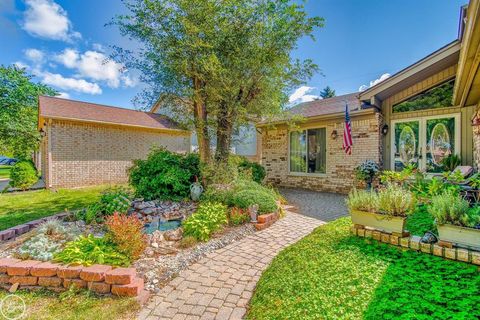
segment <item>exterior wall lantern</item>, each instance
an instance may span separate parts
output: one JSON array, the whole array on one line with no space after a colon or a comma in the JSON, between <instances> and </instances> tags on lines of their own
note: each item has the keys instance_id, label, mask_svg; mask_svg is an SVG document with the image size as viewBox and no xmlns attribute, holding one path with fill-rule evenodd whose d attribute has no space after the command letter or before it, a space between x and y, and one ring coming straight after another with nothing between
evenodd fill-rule
<instances>
[{"instance_id":1,"label":"exterior wall lantern","mask_svg":"<svg viewBox=\"0 0 480 320\"><path fill-rule=\"evenodd\" d=\"M338 136L338 133L336 129L334 129L331 134L331 138L332 140L336 140Z\"/></svg>"},{"instance_id":2,"label":"exterior wall lantern","mask_svg":"<svg viewBox=\"0 0 480 320\"><path fill-rule=\"evenodd\" d=\"M381 129L381 132L384 136L387 135L389 128L388 124L384 124Z\"/></svg>"}]
</instances>

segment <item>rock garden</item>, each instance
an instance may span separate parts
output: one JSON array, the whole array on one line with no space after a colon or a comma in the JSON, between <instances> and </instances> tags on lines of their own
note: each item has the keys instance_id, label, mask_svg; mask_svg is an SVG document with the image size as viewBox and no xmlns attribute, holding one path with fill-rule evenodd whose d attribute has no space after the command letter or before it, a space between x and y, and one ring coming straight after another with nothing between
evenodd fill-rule
<instances>
[{"instance_id":1,"label":"rock garden","mask_svg":"<svg viewBox=\"0 0 480 320\"><path fill-rule=\"evenodd\" d=\"M280 203L281 198L275 190L262 184L265 173L262 167L241 158L234 158L227 168L230 172L228 182L214 177L221 175L208 174L208 168L200 170L198 156L194 154L182 155L172 153L163 149L152 150L147 160L137 160L130 170L130 186L113 187L103 192L99 201L83 209L39 221L31 225L29 231L1 244L0 258L4 265L2 284L6 289L14 285L24 287L39 287L54 283L53 288L63 290L73 286L88 288L101 294L124 292L118 289L113 290L115 285L137 286L125 295L139 295L143 289L155 293L179 272L209 253L273 224L281 215ZM79 271L74 282L58 276L61 280L47 281L26 267L24 276L29 278L20 279L7 271L17 263L24 264L50 263L56 268L105 269L96 281L84 278ZM134 272L135 276L124 284L107 283L109 290L102 284L91 284L103 280L110 270Z\"/></svg>"}]
</instances>

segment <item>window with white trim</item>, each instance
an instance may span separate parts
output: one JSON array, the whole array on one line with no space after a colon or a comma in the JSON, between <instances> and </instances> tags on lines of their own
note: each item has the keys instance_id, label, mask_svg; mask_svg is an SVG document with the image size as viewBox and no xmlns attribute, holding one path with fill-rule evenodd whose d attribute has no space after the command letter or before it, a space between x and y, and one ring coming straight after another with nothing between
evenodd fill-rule
<instances>
[{"instance_id":1,"label":"window with white trim","mask_svg":"<svg viewBox=\"0 0 480 320\"><path fill-rule=\"evenodd\" d=\"M321 174L326 172L326 128L318 128L314 129L310 129L299 131L290 132L289 143L289 164L290 172L295 173L302 173Z\"/></svg>"}]
</instances>

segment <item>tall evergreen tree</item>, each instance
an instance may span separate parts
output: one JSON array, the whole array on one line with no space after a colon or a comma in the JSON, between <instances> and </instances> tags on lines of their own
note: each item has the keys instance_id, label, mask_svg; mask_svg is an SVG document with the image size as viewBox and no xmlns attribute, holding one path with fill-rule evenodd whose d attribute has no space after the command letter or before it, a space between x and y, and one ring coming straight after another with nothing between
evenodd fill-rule
<instances>
[{"instance_id":1,"label":"tall evergreen tree","mask_svg":"<svg viewBox=\"0 0 480 320\"><path fill-rule=\"evenodd\" d=\"M320 95L323 99L334 97L336 96L335 90L332 89L328 86L325 87L325 88L321 90Z\"/></svg>"}]
</instances>

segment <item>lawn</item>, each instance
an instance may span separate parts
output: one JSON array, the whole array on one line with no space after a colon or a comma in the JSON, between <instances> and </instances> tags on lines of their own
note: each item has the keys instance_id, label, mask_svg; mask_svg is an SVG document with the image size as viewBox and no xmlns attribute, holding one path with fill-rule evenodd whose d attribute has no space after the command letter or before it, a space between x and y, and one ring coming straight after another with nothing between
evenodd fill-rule
<instances>
[{"instance_id":1,"label":"lawn","mask_svg":"<svg viewBox=\"0 0 480 320\"><path fill-rule=\"evenodd\" d=\"M73 210L85 207L99 200L100 192L107 188L106 185L79 189L61 189L56 192L47 190L32 191L4 194L0 194L0 230L2 230L37 219L48 216L67 210Z\"/></svg>"},{"instance_id":2,"label":"lawn","mask_svg":"<svg viewBox=\"0 0 480 320\"><path fill-rule=\"evenodd\" d=\"M480 319L480 273L475 266L398 248L367 239L352 236L349 231L351 220L347 217L317 228L314 232L297 243L282 251L263 274L257 286L248 315L248 319Z\"/></svg>"},{"instance_id":3,"label":"lawn","mask_svg":"<svg viewBox=\"0 0 480 320\"><path fill-rule=\"evenodd\" d=\"M10 175L10 168L12 167L8 166L0 165L0 179L8 179Z\"/></svg>"},{"instance_id":4,"label":"lawn","mask_svg":"<svg viewBox=\"0 0 480 320\"><path fill-rule=\"evenodd\" d=\"M41 290L33 292L19 291L15 294L19 296L25 301L26 307L26 315L20 319L51 320L61 319L66 320L113 319L119 319L123 320L136 318L136 313L140 307L134 299L124 299L109 297L97 297L86 291L78 292L68 291L61 294ZM0 295L0 300L9 294L1 290Z\"/></svg>"}]
</instances>

